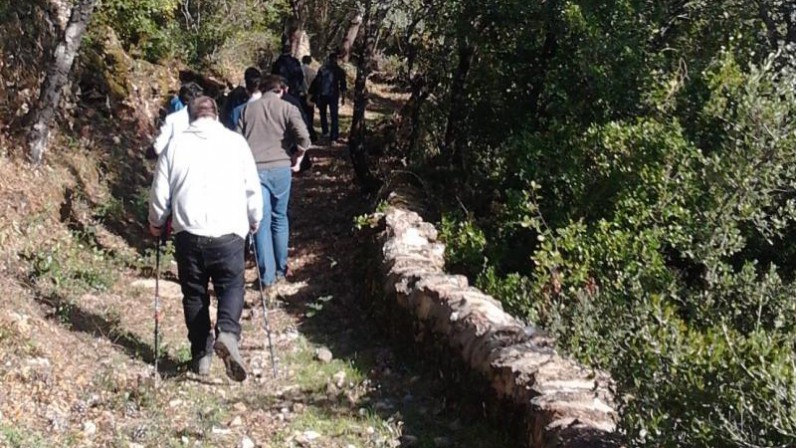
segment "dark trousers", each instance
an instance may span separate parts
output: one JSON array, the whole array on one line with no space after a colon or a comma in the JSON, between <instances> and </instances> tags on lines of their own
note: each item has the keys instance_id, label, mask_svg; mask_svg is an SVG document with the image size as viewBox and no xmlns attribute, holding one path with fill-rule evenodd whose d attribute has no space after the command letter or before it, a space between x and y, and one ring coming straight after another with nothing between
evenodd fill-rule
<instances>
[{"instance_id":1,"label":"dark trousers","mask_svg":"<svg viewBox=\"0 0 796 448\"><path fill-rule=\"evenodd\" d=\"M212 352L214 336L211 332L211 323L209 310L210 300L208 285L211 279L218 299L216 326L216 334L220 332L231 333L239 337L241 332L240 321L243 306L245 282L244 277L245 264L244 259L244 239L237 235L231 234L216 238L196 236L186 232L180 232L175 236L176 257L183 298L184 314L193 357L197 358Z\"/></svg>"},{"instance_id":2,"label":"dark trousers","mask_svg":"<svg viewBox=\"0 0 796 448\"><path fill-rule=\"evenodd\" d=\"M330 132L329 128L329 124L327 120L327 106L331 120L331 128L330 139L334 141L339 139L339 97L335 96L325 96L321 95L318 104L319 108L321 125L323 134L327 134Z\"/></svg>"}]
</instances>

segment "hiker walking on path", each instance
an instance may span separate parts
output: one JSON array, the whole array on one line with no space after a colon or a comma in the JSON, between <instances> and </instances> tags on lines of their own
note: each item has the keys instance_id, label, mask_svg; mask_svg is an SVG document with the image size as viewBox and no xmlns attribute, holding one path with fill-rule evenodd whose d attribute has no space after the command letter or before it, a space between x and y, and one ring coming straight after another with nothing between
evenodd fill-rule
<instances>
[{"instance_id":1,"label":"hiker walking on path","mask_svg":"<svg viewBox=\"0 0 796 448\"><path fill-rule=\"evenodd\" d=\"M189 102L188 111L191 123L187 130L173 139L159 159L151 189L149 213L150 232L157 237L161 235L168 217L172 216L179 278L182 288L184 313L192 353L191 369L200 376L209 374L213 350L224 361L227 375L235 381L243 381L246 377L246 369L238 349L241 330L240 321L244 300L244 240L249 232L256 232L262 217L263 202L255 163L245 139L223 127L218 120L218 108L211 98L203 96ZM210 279L218 299L215 335L211 332L208 285Z\"/></svg>"},{"instance_id":2,"label":"hiker walking on path","mask_svg":"<svg viewBox=\"0 0 796 448\"><path fill-rule=\"evenodd\" d=\"M301 100L303 111L308 123L308 129L310 133L310 138L314 143L317 139L317 134L314 127L315 105L310 98L309 89L313 82L317 74L317 71L311 67L312 57L307 55L302 58L302 69L304 77L304 81L301 92Z\"/></svg>"},{"instance_id":3,"label":"hiker walking on path","mask_svg":"<svg viewBox=\"0 0 796 448\"><path fill-rule=\"evenodd\" d=\"M264 79L260 89L263 93L262 98L245 106L238 124L238 132L246 138L256 161L263 198L263 219L259 230L254 237L262 286L269 287L286 277L288 268L288 253L289 223L287 214L292 180L292 168L297 170L307 150L311 144L307 127L298 108L282 99L283 91L281 77L272 75ZM296 145L295 151L291 153L291 149Z\"/></svg>"},{"instance_id":4,"label":"hiker walking on path","mask_svg":"<svg viewBox=\"0 0 796 448\"><path fill-rule=\"evenodd\" d=\"M246 104L253 102L261 98L262 94L260 90L260 84L262 80L262 75L259 69L254 67L250 67L245 70L244 79L245 85L248 96L247 101L235 107L231 112L230 122L232 125L231 129L236 130L240 116Z\"/></svg>"},{"instance_id":5,"label":"hiker walking on path","mask_svg":"<svg viewBox=\"0 0 796 448\"><path fill-rule=\"evenodd\" d=\"M283 46L283 52L277 59L272 66L272 74L280 76L285 79L292 93L289 93L297 98L301 90L304 83L304 73L301 64L291 53L292 49L290 43Z\"/></svg>"},{"instance_id":6,"label":"hiker walking on path","mask_svg":"<svg viewBox=\"0 0 796 448\"><path fill-rule=\"evenodd\" d=\"M160 129L159 133L152 146L147 153L148 158L154 159L158 157L164 150L172 139L184 131L189 127L189 116L187 108L183 108L168 115ZM179 94L180 102L187 104L195 98L203 94L202 89L198 84L192 82L184 85L180 88Z\"/></svg>"},{"instance_id":7,"label":"hiker walking on path","mask_svg":"<svg viewBox=\"0 0 796 448\"><path fill-rule=\"evenodd\" d=\"M347 90L345 73L338 63L338 58L336 53L331 53L328 57L326 63L318 72L309 90L311 97L316 98L320 114L322 132L324 136L329 136L332 142L336 142L339 138L339 108L340 102L345 103L344 95ZM327 108L331 119L331 134L327 118Z\"/></svg>"}]
</instances>

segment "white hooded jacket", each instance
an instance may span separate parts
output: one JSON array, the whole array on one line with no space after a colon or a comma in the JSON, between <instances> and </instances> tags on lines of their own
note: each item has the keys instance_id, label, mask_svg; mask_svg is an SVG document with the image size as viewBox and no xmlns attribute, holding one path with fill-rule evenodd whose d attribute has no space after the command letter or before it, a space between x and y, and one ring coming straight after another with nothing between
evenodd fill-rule
<instances>
[{"instance_id":1,"label":"white hooded jacket","mask_svg":"<svg viewBox=\"0 0 796 448\"><path fill-rule=\"evenodd\" d=\"M157 227L162 227L169 216L173 216L172 223L175 233L186 231L197 236L218 237L233 233L245 238L252 226L258 225L262 218L263 204L261 189L257 170L250 148L243 137L227 129L215 119L204 118L195 121L181 134L175 136L159 158L150 193L149 223Z\"/></svg>"}]
</instances>

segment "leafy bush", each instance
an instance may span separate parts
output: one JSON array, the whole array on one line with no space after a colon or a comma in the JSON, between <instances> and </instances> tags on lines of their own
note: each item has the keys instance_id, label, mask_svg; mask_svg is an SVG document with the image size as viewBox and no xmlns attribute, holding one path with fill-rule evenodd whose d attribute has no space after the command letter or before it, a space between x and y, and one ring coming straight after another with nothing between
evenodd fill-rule
<instances>
[{"instance_id":1,"label":"leafy bush","mask_svg":"<svg viewBox=\"0 0 796 448\"><path fill-rule=\"evenodd\" d=\"M443 217L440 226L440 238L446 245L447 262L453 270L472 276L481 271L485 260L484 255L486 239L482 230L471 220L463 220L449 215Z\"/></svg>"},{"instance_id":2,"label":"leafy bush","mask_svg":"<svg viewBox=\"0 0 796 448\"><path fill-rule=\"evenodd\" d=\"M557 194L538 198L542 210L570 207L554 221L541 223L544 212L532 218L529 226L544 236L534 254L533 298L528 314L537 317L560 338L560 345L586 362L610 370L619 384L623 428L635 446L739 446L788 445L796 443L792 402L796 388L792 349L796 336L795 284L782 278L774 256L759 258L764 244L773 252L789 243L782 239L793 226L792 200L796 177L793 167L796 127L792 112L796 103L791 87L796 76L789 68L779 69L772 57L761 66L743 70L725 54L707 74L712 92L699 116L709 122L721 116L722 128L710 145L698 149L675 119L650 118L590 127L569 149L576 163L563 165L560 172L532 172L537 179L550 179ZM520 208L514 213L525 216L529 210Z\"/></svg>"},{"instance_id":3,"label":"leafy bush","mask_svg":"<svg viewBox=\"0 0 796 448\"><path fill-rule=\"evenodd\" d=\"M679 447L796 446L796 361L792 352L796 338L796 282L796 209L796 74L792 48L780 44L789 39L781 2L612 2L527 2L445 3L442 12L431 10L414 45L418 55L414 63L431 82L417 86L405 119L415 126L416 144L426 151L414 161L445 197L461 199L473 216L441 223L451 266L477 280L477 285L500 298L510 310L537 322L556 335L562 349L590 365L608 370L617 380L622 430L631 446ZM477 222L478 234L465 229Z\"/></svg>"},{"instance_id":4,"label":"leafy bush","mask_svg":"<svg viewBox=\"0 0 796 448\"><path fill-rule=\"evenodd\" d=\"M263 52L271 54L275 48L282 15L288 10L285 1L239 0L227 2L187 2L180 0L110 0L103 2L94 19L95 23L112 27L126 49L153 62L174 58L200 69L212 68L229 77L230 65L237 71L239 67L259 63Z\"/></svg>"},{"instance_id":5,"label":"leafy bush","mask_svg":"<svg viewBox=\"0 0 796 448\"><path fill-rule=\"evenodd\" d=\"M109 26L115 30L127 50L133 50L139 52L151 61L155 61L172 56L179 51L178 41L173 38L179 35L175 21L180 0L105 0L95 15L93 22Z\"/></svg>"}]
</instances>

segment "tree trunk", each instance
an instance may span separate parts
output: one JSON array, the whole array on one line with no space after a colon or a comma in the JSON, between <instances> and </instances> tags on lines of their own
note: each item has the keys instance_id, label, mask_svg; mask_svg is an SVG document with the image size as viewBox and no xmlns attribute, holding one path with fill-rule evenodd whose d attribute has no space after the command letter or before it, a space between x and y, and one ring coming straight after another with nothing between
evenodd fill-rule
<instances>
[{"instance_id":1,"label":"tree trunk","mask_svg":"<svg viewBox=\"0 0 796 448\"><path fill-rule=\"evenodd\" d=\"M62 91L66 84L85 31L98 0L78 0L72 9L69 21L66 28L63 39L58 45L54 53L53 60L49 67L35 108L31 116L32 127L28 135L29 147L29 159L36 164L40 164L48 148L51 131L51 126L61 99Z\"/></svg>"},{"instance_id":2,"label":"tree trunk","mask_svg":"<svg viewBox=\"0 0 796 448\"><path fill-rule=\"evenodd\" d=\"M406 147L405 154L406 159L410 161L412 160L420 139L421 124L420 122L422 109L431 92L424 76L420 75L416 75L410 80L412 94L407 104L410 109L410 119L411 133Z\"/></svg>"},{"instance_id":3,"label":"tree trunk","mask_svg":"<svg viewBox=\"0 0 796 448\"><path fill-rule=\"evenodd\" d=\"M353 19L351 20L346 33L341 44L339 58L343 62L349 62L351 51L358 35L363 22L363 16L361 13L357 13Z\"/></svg>"},{"instance_id":4,"label":"tree trunk","mask_svg":"<svg viewBox=\"0 0 796 448\"><path fill-rule=\"evenodd\" d=\"M303 56L300 52L305 26L305 0L291 0L291 5L292 15L288 20L286 25L285 34L283 38L283 44L289 43L291 47L291 54L295 57L300 58Z\"/></svg>"},{"instance_id":5,"label":"tree trunk","mask_svg":"<svg viewBox=\"0 0 796 448\"><path fill-rule=\"evenodd\" d=\"M548 4L546 30L546 36L539 56L535 65L532 69L533 76L532 87L530 94L529 110L531 117L531 123L534 128L538 128L540 124L544 107L540 104L542 95L546 86L546 79L552 62L557 53L558 47L558 2L554 0L548 0Z\"/></svg>"},{"instance_id":6,"label":"tree trunk","mask_svg":"<svg viewBox=\"0 0 796 448\"><path fill-rule=\"evenodd\" d=\"M457 148L456 139L457 135L461 133L460 125L465 116L466 100L466 82L472 64L472 60L475 52L473 47L462 38L459 42L458 49L458 63L455 71L451 88L451 100L443 146L442 156L448 158L450 165L456 164L461 165L461 160L463 155Z\"/></svg>"},{"instance_id":7,"label":"tree trunk","mask_svg":"<svg viewBox=\"0 0 796 448\"><path fill-rule=\"evenodd\" d=\"M782 13L783 14L786 26L785 45L792 45L796 44L796 5L792 1L782 3Z\"/></svg>"},{"instance_id":8,"label":"tree trunk","mask_svg":"<svg viewBox=\"0 0 796 448\"><path fill-rule=\"evenodd\" d=\"M370 73L372 57L374 53L378 29L383 18L386 8L378 7L378 12L374 14L372 0L365 0L365 11L362 22L365 33L358 52L357 73L354 89L354 108L351 129L349 135L349 147L354 168L357 177L364 191L368 193L377 190L381 182L370 172L366 143L366 125L365 114L368 102L367 79Z\"/></svg>"},{"instance_id":9,"label":"tree trunk","mask_svg":"<svg viewBox=\"0 0 796 448\"><path fill-rule=\"evenodd\" d=\"M765 0L757 0L759 15L765 25L767 32L767 37L771 48L774 49L778 48L781 37L776 23L772 17L770 11L765 3Z\"/></svg>"}]
</instances>

